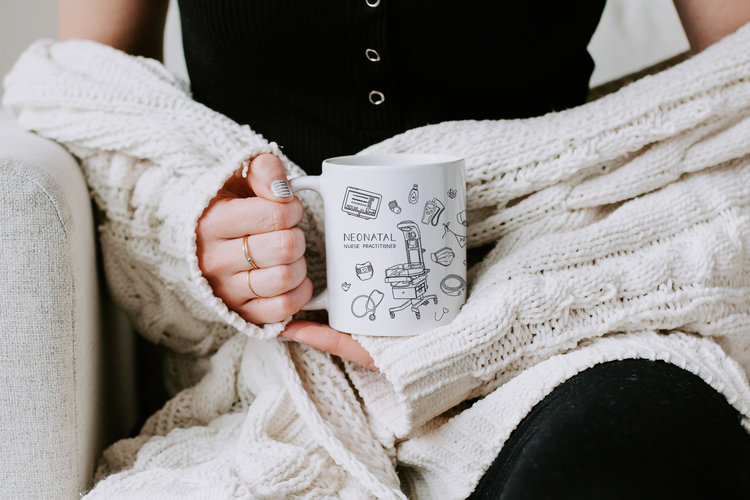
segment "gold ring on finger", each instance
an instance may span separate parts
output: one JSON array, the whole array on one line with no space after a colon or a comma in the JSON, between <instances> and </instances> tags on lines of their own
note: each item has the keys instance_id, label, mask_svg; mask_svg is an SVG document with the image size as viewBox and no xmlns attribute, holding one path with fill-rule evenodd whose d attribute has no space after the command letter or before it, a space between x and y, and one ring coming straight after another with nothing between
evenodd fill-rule
<instances>
[{"instance_id":1,"label":"gold ring on finger","mask_svg":"<svg viewBox=\"0 0 750 500\"><path fill-rule=\"evenodd\" d=\"M249 235L245 235L243 239L243 247L245 259L246 259L252 270L260 268L254 261L250 253L248 243L248 239Z\"/></svg>"},{"instance_id":2,"label":"gold ring on finger","mask_svg":"<svg viewBox=\"0 0 750 500\"><path fill-rule=\"evenodd\" d=\"M267 298L262 296L261 296L255 292L251 285L250 276L250 272L251 274L252 270L248 270L247 273L247 283L248 287L253 295L254 295L258 298Z\"/></svg>"}]
</instances>

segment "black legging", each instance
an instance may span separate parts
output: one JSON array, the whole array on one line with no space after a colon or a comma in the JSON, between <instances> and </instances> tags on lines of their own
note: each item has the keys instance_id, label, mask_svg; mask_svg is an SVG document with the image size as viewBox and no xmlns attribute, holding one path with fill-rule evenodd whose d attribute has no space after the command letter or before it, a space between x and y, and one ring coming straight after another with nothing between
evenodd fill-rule
<instances>
[{"instance_id":1,"label":"black legging","mask_svg":"<svg viewBox=\"0 0 750 500\"><path fill-rule=\"evenodd\" d=\"M514 431L472 495L470 500L565 499L587 500L592 499L750 499L750 436L740 423L740 415L722 396L697 376L666 362L643 360L626 360L601 364L580 373L561 385L535 406Z\"/></svg>"}]
</instances>

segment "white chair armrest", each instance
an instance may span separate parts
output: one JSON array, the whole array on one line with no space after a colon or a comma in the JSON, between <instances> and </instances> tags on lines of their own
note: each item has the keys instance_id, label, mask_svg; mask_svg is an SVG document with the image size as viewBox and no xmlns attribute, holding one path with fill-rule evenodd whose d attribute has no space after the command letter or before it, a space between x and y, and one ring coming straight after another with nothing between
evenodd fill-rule
<instances>
[{"instance_id":1,"label":"white chair armrest","mask_svg":"<svg viewBox=\"0 0 750 500\"><path fill-rule=\"evenodd\" d=\"M123 365L131 364L129 377L133 377L132 360L113 358L111 351L128 351L129 339L115 336L112 328L103 333L100 309L102 305L92 209L87 187L76 160L59 145L35 135L3 125L0 129L0 330L0 498L40 498L75 499L90 486L96 460L104 446L130 429L135 420L135 408L112 411L112 397L104 376L112 369L110 358Z\"/></svg>"}]
</instances>

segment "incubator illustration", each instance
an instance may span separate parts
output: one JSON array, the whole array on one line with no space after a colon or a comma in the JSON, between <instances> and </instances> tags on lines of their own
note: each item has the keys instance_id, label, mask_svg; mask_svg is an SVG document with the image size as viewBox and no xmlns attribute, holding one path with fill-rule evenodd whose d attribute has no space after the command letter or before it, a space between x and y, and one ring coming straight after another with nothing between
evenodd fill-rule
<instances>
[{"instance_id":1,"label":"incubator illustration","mask_svg":"<svg viewBox=\"0 0 750 500\"><path fill-rule=\"evenodd\" d=\"M428 304L431 299L437 304L438 300L436 295L425 295L428 288L427 281L427 274L430 270L425 267L423 255L425 251L422 247L420 231L416 223L410 220L405 220L396 225L403 234L408 262L388 267L385 272L385 282L391 286L393 298L398 300L405 299L401 305L389 309L390 318L395 318L395 313L410 307L417 319L421 318L420 307Z\"/></svg>"},{"instance_id":2,"label":"incubator illustration","mask_svg":"<svg viewBox=\"0 0 750 500\"><path fill-rule=\"evenodd\" d=\"M362 318L366 316L373 322L376 318L376 310L383 300L384 294L375 288L369 295L360 295L354 298L351 304L351 311L354 316L358 318Z\"/></svg>"}]
</instances>

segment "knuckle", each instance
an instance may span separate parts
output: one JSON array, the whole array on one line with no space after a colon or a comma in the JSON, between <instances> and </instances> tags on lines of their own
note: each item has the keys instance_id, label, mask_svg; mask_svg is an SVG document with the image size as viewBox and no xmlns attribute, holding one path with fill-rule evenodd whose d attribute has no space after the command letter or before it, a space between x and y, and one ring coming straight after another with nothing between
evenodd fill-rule
<instances>
[{"instance_id":1,"label":"knuckle","mask_svg":"<svg viewBox=\"0 0 750 500\"><path fill-rule=\"evenodd\" d=\"M268 153L264 153L257 156L252 160L251 165L251 169L256 169L266 168L273 165L274 161L275 155Z\"/></svg>"},{"instance_id":2,"label":"knuckle","mask_svg":"<svg viewBox=\"0 0 750 500\"><path fill-rule=\"evenodd\" d=\"M219 280L211 283L212 290L215 296L222 300L227 306L231 308L236 304L231 300L232 294L228 293L226 289L225 284Z\"/></svg>"},{"instance_id":3,"label":"knuckle","mask_svg":"<svg viewBox=\"0 0 750 500\"><path fill-rule=\"evenodd\" d=\"M255 158L251 164L251 172L259 178L274 177L280 175L284 175L284 168L280 159L272 153L264 153Z\"/></svg>"},{"instance_id":4,"label":"knuckle","mask_svg":"<svg viewBox=\"0 0 750 500\"><path fill-rule=\"evenodd\" d=\"M202 241L209 242L213 239L221 238L222 234L226 233L226 218L228 213L232 212L227 198L220 198L218 194L204 211L198 221L196 232L197 237Z\"/></svg>"},{"instance_id":5,"label":"knuckle","mask_svg":"<svg viewBox=\"0 0 750 500\"><path fill-rule=\"evenodd\" d=\"M294 230L288 230L284 231L279 231L278 251L281 258L288 261L296 258L299 252L300 244L298 236Z\"/></svg>"},{"instance_id":6,"label":"knuckle","mask_svg":"<svg viewBox=\"0 0 750 500\"><path fill-rule=\"evenodd\" d=\"M292 227L291 230L297 239L298 249L303 253L306 246L306 241L304 232L298 227Z\"/></svg>"},{"instance_id":7,"label":"knuckle","mask_svg":"<svg viewBox=\"0 0 750 500\"><path fill-rule=\"evenodd\" d=\"M244 304L235 309L240 315L244 319L249 322L255 324L262 324L267 322L271 322L261 313L255 308L253 302L255 301L251 301Z\"/></svg>"},{"instance_id":8,"label":"knuckle","mask_svg":"<svg viewBox=\"0 0 750 500\"><path fill-rule=\"evenodd\" d=\"M275 282L287 288L293 282L294 278L294 271L290 265L281 265L279 266L275 266L274 269L275 276L274 278Z\"/></svg>"},{"instance_id":9,"label":"knuckle","mask_svg":"<svg viewBox=\"0 0 750 500\"><path fill-rule=\"evenodd\" d=\"M313 289L312 281L308 277L304 277L303 282L299 285L298 289L301 295L302 299L302 304L304 305L312 299Z\"/></svg>"},{"instance_id":10,"label":"knuckle","mask_svg":"<svg viewBox=\"0 0 750 500\"><path fill-rule=\"evenodd\" d=\"M269 213L268 217L270 226L272 231L279 231L289 228L287 211L284 205L278 205L273 208Z\"/></svg>"},{"instance_id":11,"label":"knuckle","mask_svg":"<svg viewBox=\"0 0 750 500\"><path fill-rule=\"evenodd\" d=\"M285 205L285 206L289 213L289 217L288 221L291 226L296 226L302 219L304 215L304 208L300 200L295 197L293 201Z\"/></svg>"},{"instance_id":12,"label":"knuckle","mask_svg":"<svg viewBox=\"0 0 750 500\"><path fill-rule=\"evenodd\" d=\"M203 252L201 256L199 256L199 266L202 272L207 278L211 278L217 276L221 267L219 260L216 255L216 252Z\"/></svg>"},{"instance_id":13,"label":"knuckle","mask_svg":"<svg viewBox=\"0 0 750 500\"><path fill-rule=\"evenodd\" d=\"M199 235L203 231L204 231L211 226L216 216L217 207L221 207L221 201L218 197L214 197L210 202L207 208L203 212L198 220L196 231Z\"/></svg>"},{"instance_id":14,"label":"knuckle","mask_svg":"<svg viewBox=\"0 0 750 500\"><path fill-rule=\"evenodd\" d=\"M205 245L208 240L206 236L206 216L205 212L199 219L195 230L196 236L196 243L198 247L198 252L200 257L202 247Z\"/></svg>"},{"instance_id":15,"label":"knuckle","mask_svg":"<svg viewBox=\"0 0 750 500\"><path fill-rule=\"evenodd\" d=\"M294 293L286 293L278 296L279 306L280 312L286 317L298 312L297 301Z\"/></svg>"},{"instance_id":16,"label":"knuckle","mask_svg":"<svg viewBox=\"0 0 750 500\"><path fill-rule=\"evenodd\" d=\"M293 254L289 256L291 259L296 260L303 256L306 248L306 242L305 238L304 233L301 229L294 227L289 230L290 234L290 239L292 240L293 250Z\"/></svg>"}]
</instances>

